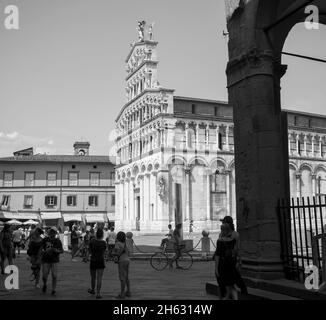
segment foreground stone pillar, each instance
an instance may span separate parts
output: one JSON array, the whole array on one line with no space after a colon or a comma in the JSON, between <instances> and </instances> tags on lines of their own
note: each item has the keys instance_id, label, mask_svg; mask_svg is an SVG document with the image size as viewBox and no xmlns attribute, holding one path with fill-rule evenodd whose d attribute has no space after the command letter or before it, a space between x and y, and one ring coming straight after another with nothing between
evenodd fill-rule
<instances>
[{"instance_id":1,"label":"foreground stone pillar","mask_svg":"<svg viewBox=\"0 0 326 320\"><path fill-rule=\"evenodd\" d=\"M235 153L236 187L237 203L237 225L241 240L241 253L243 261L244 274L257 278L271 279L284 277L283 267L281 259L281 247L277 214L277 204L279 199L289 199L288 139L286 117L282 116L280 105L280 79L285 70L284 66L277 63L273 53L256 48L246 49L238 55L240 49L235 47L230 34L230 61L227 69L229 96L229 102L233 106ZM236 29L240 32L244 32L239 25Z\"/></svg>"}]
</instances>

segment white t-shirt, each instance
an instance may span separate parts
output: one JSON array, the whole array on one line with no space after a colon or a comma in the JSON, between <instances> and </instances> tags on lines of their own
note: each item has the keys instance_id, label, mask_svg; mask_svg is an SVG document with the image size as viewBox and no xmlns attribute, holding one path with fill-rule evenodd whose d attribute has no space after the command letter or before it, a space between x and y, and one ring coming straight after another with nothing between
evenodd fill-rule
<instances>
[{"instance_id":1,"label":"white t-shirt","mask_svg":"<svg viewBox=\"0 0 326 320\"><path fill-rule=\"evenodd\" d=\"M15 230L13 233L13 241L16 242L20 242L22 239L22 231L18 230Z\"/></svg>"}]
</instances>

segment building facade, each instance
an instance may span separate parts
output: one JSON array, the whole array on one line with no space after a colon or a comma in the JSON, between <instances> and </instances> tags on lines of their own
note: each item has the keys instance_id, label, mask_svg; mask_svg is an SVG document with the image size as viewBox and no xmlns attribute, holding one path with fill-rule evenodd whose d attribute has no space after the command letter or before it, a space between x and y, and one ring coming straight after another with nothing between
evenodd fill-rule
<instances>
[{"instance_id":1,"label":"building facade","mask_svg":"<svg viewBox=\"0 0 326 320\"><path fill-rule=\"evenodd\" d=\"M232 107L225 102L174 96L174 90L161 86L158 81L157 41L153 41L152 31L143 24L139 30L139 41L133 44L126 61L126 103L121 110L116 120L117 137L116 142L117 157L116 176L116 223L119 228L126 230L138 230L151 232L166 230L168 223L183 223L185 230L192 219L199 229L217 230L219 219L226 215L236 218L236 206ZM326 194L326 117L317 115L288 111L291 196L298 197Z\"/></svg>"},{"instance_id":2,"label":"building facade","mask_svg":"<svg viewBox=\"0 0 326 320\"><path fill-rule=\"evenodd\" d=\"M60 226L71 221L84 221L84 223L114 221L115 217L114 165L114 159L107 156L95 156L89 155L89 143L77 142L74 146L74 155L51 155L33 154L33 148L14 153L14 157L0 158L0 217L5 220L14 218L23 221L27 219L42 219L48 225L54 224Z\"/></svg>"}]
</instances>

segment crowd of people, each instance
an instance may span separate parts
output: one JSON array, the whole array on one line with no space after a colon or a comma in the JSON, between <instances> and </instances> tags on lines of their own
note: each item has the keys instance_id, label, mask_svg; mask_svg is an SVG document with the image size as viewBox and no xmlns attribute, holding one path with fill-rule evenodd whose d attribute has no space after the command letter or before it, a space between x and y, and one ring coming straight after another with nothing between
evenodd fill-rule
<instances>
[{"instance_id":1,"label":"crowd of people","mask_svg":"<svg viewBox=\"0 0 326 320\"><path fill-rule=\"evenodd\" d=\"M17 227L14 231L12 226L5 224L0 234L1 273L4 274L4 268L6 259L11 266L16 256L20 254L20 248L26 247L28 258L31 264L31 281L34 281L36 288L42 288L43 293L47 293L47 284L48 278L51 272L52 284L51 295L56 295L59 257L64 252L62 243L58 236L58 229L54 227L45 229L39 226L32 226L27 232ZM108 251L118 265L119 280L121 284L119 295L115 298L122 299L131 296L129 276L130 254L126 241L126 234L121 231L116 234L113 227L110 228L103 226L83 230L77 225L73 225L71 233L71 257L74 262L76 254L83 247L85 262L90 261L90 286L88 293L96 296L97 299L101 299L101 290L103 273L105 268L105 255ZM215 262L215 274L219 287L220 299L227 299L238 300L238 290L243 294L247 294L247 288L240 274L241 262L239 251L240 236L235 230L232 217L226 216L222 221L221 229L213 258ZM170 268L175 263L179 269L178 259L181 255L182 239L181 232L183 224L177 224L174 231L169 223L167 236L160 242L163 248L168 242L172 242L175 254L170 263ZM192 233L193 223L189 229ZM40 284L42 276L42 287Z\"/></svg>"}]
</instances>

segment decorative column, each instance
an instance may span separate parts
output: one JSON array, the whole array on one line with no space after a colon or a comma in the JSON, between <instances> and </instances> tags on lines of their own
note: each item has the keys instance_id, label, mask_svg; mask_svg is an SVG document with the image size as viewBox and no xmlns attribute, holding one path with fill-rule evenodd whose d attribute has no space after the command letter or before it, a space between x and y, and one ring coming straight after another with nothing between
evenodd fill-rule
<instances>
[{"instance_id":1,"label":"decorative column","mask_svg":"<svg viewBox=\"0 0 326 320\"><path fill-rule=\"evenodd\" d=\"M145 220L144 209L144 176L142 173L140 176L139 174L140 184L140 215L140 220L144 221Z\"/></svg>"},{"instance_id":2,"label":"decorative column","mask_svg":"<svg viewBox=\"0 0 326 320\"><path fill-rule=\"evenodd\" d=\"M211 170L209 169L207 169L206 174L207 176L206 181L207 199L207 208L206 219L207 221L211 221ZM208 225L207 227L209 227Z\"/></svg>"},{"instance_id":3,"label":"decorative column","mask_svg":"<svg viewBox=\"0 0 326 320\"><path fill-rule=\"evenodd\" d=\"M314 146L315 141L315 137L313 136L311 136L311 157L314 157L315 155L315 144Z\"/></svg>"},{"instance_id":4,"label":"decorative column","mask_svg":"<svg viewBox=\"0 0 326 320\"><path fill-rule=\"evenodd\" d=\"M199 125L197 122L195 126L196 141L196 150L200 149L199 148Z\"/></svg>"},{"instance_id":5,"label":"decorative column","mask_svg":"<svg viewBox=\"0 0 326 320\"><path fill-rule=\"evenodd\" d=\"M296 143L296 155L300 156L299 155L299 150L300 152L299 147L300 142L299 139L300 139L298 134L295 135Z\"/></svg>"},{"instance_id":6,"label":"decorative column","mask_svg":"<svg viewBox=\"0 0 326 320\"><path fill-rule=\"evenodd\" d=\"M205 133L205 138L206 150L209 150L209 124L206 124Z\"/></svg>"},{"instance_id":7,"label":"decorative column","mask_svg":"<svg viewBox=\"0 0 326 320\"><path fill-rule=\"evenodd\" d=\"M291 135L293 134L289 133L288 136L288 143L289 155L291 155Z\"/></svg>"},{"instance_id":8,"label":"decorative column","mask_svg":"<svg viewBox=\"0 0 326 320\"><path fill-rule=\"evenodd\" d=\"M186 145L184 149L188 149L189 147L189 124L187 121L185 124L185 143Z\"/></svg>"},{"instance_id":9,"label":"decorative column","mask_svg":"<svg viewBox=\"0 0 326 320\"><path fill-rule=\"evenodd\" d=\"M226 151L229 151L230 150L229 143L229 126L226 126L225 132L226 134Z\"/></svg>"},{"instance_id":10,"label":"decorative column","mask_svg":"<svg viewBox=\"0 0 326 320\"><path fill-rule=\"evenodd\" d=\"M297 197L300 198L301 198L301 180L302 174L300 173L296 173L296 183Z\"/></svg>"},{"instance_id":11,"label":"decorative column","mask_svg":"<svg viewBox=\"0 0 326 320\"><path fill-rule=\"evenodd\" d=\"M154 200L155 198L154 207L154 215L153 219L157 221L158 219L158 195L157 191L158 179L158 173L155 171L152 172L152 173L154 177L154 185L152 190L150 191L153 193L155 193Z\"/></svg>"},{"instance_id":12,"label":"decorative column","mask_svg":"<svg viewBox=\"0 0 326 320\"><path fill-rule=\"evenodd\" d=\"M322 137L319 137L319 157L322 158Z\"/></svg>"},{"instance_id":13,"label":"decorative column","mask_svg":"<svg viewBox=\"0 0 326 320\"><path fill-rule=\"evenodd\" d=\"M316 195L316 176L317 178L316 174L312 174L311 179L312 177L312 189L313 197L317 196Z\"/></svg>"},{"instance_id":14,"label":"decorative column","mask_svg":"<svg viewBox=\"0 0 326 320\"><path fill-rule=\"evenodd\" d=\"M129 186L129 222L132 222L130 221L135 220L135 202L134 191L134 187L135 177L131 177L130 179Z\"/></svg>"},{"instance_id":15,"label":"decorative column","mask_svg":"<svg viewBox=\"0 0 326 320\"><path fill-rule=\"evenodd\" d=\"M219 125L217 125L216 130L216 144L217 150L221 151L220 150L219 137Z\"/></svg>"},{"instance_id":16,"label":"decorative column","mask_svg":"<svg viewBox=\"0 0 326 320\"><path fill-rule=\"evenodd\" d=\"M227 170L225 170L226 182L226 187L227 209L227 215L231 215L231 198L230 181L230 177L231 171Z\"/></svg>"},{"instance_id":17,"label":"decorative column","mask_svg":"<svg viewBox=\"0 0 326 320\"><path fill-rule=\"evenodd\" d=\"M186 186L185 185L186 193L186 206L185 221L191 220L190 219L190 196L191 198L190 191L190 180L191 170L188 166L185 170Z\"/></svg>"},{"instance_id":18,"label":"decorative column","mask_svg":"<svg viewBox=\"0 0 326 320\"><path fill-rule=\"evenodd\" d=\"M304 135L304 145L303 156L307 156L307 137L305 133Z\"/></svg>"}]
</instances>

